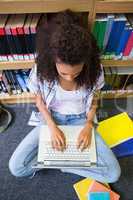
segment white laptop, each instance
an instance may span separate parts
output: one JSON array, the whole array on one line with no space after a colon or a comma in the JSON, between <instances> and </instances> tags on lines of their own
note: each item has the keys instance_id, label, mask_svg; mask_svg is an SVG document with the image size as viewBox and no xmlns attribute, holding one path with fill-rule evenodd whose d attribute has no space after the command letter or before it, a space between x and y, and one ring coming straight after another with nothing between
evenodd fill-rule
<instances>
[{"instance_id":1,"label":"white laptop","mask_svg":"<svg viewBox=\"0 0 133 200\"><path fill-rule=\"evenodd\" d=\"M66 140L66 148L63 152L59 151L56 150L52 148L50 134L49 129L47 125L43 125L39 127L41 128L40 129L39 144L37 160L37 164L32 167L37 168L87 168L92 166L96 166L97 159L96 152L95 138L94 129L92 131L91 145L88 148L81 152L81 150L76 148L76 142L80 132L82 130L83 126L58 126L63 132L65 134Z\"/></svg>"}]
</instances>

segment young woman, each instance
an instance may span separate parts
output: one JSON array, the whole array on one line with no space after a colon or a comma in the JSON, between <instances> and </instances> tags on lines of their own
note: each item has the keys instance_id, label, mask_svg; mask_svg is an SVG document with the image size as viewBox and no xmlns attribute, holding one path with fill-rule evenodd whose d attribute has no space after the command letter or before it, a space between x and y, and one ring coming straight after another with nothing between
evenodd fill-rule
<instances>
[{"instance_id":1,"label":"young woman","mask_svg":"<svg viewBox=\"0 0 133 200\"><path fill-rule=\"evenodd\" d=\"M77 148L84 150L85 148L89 148L91 137L92 128L97 106L97 101L94 97L96 92L102 88L104 84L104 76L100 62L99 53L96 43L91 33L80 24L80 21L76 14L68 10L59 13L45 25L41 28L38 34L37 47L37 56L36 63L31 72L29 82L29 87L36 97L36 105L49 129L51 134L51 142L53 147L59 151L63 151L66 147L66 142L64 134L58 127L58 125L83 125L83 128L79 135L78 140L74 142L77 144ZM118 162L110 149L106 145L98 133L96 133L97 159L97 167L85 169L67 169L61 171L78 174L82 176L92 178L102 182L113 182L117 181L120 175L120 168ZM19 177L32 175L36 170L32 168L33 163L35 165L38 145L39 126L31 131L24 139L17 148L10 159L9 166L11 173Z\"/></svg>"}]
</instances>

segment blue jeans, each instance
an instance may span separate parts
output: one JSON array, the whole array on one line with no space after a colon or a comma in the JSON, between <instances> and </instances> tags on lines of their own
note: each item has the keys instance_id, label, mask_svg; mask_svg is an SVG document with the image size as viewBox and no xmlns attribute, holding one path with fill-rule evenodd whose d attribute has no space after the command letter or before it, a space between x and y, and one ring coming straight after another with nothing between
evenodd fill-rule
<instances>
[{"instance_id":1,"label":"blue jeans","mask_svg":"<svg viewBox=\"0 0 133 200\"><path fill-rule=\"evenodd\" d=\"M97 158L97 166L99 167L94 167L86 169L61 169L62 172L72 173L77 174L84 177L88 177L96 180L102 182L107 182L109 183L117 181L120 175L121 170L118 162L115 157L113 153L107 146L102 139L98 133L95 133L96 135ZM12 156L9 162L9 168L12 174L17 177L31 176L32 175L38 170L31 167L36 163L37 158L38 144L39 126L37 126L26 136L18 146ZM85 113L77 115L63 115L52 111L51 113L53 117L53 118L58 125L81 125L85 124L86 120L86 116ZM104 166L105 167L100 167L100 166Z\"/></svg>"}]
</instances>

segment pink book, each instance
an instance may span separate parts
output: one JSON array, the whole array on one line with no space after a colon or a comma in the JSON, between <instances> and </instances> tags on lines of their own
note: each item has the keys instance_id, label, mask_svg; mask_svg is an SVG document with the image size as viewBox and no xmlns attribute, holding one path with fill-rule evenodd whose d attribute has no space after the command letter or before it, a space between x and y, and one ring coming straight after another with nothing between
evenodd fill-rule
<instances>
[{"instance_id":1,"label":"pink book","mask_svg":"<svg viewBox=\"0 0 133 200\"><path fill-rule=\"evenodd\" d=\"M120 195L108 188L102 184L94 180L91 184L89 188L88 192L109 192L110 194L110 200L119 200L120 196Z\"/></svg>"},{"instance_id":2,"label":"pink book","mask_svg":"<svg viewBox=\"0 0 133 200\"><path fill-rule=\"evenodd\" d=\"M132 49L133 45L133 30L132 33L131 33L126 45L125 50L124 48L123 56L129 56L130 53Z\"/></svg>"}]
</instances>

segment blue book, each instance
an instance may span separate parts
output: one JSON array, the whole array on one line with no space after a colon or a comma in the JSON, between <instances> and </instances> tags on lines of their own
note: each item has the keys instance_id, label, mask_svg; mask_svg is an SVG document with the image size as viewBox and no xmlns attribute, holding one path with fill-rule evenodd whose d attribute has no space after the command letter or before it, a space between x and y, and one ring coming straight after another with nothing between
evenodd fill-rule
<instances>
[{"instance_id":1,"label":"blue book","mask_svg":"<svg viewBox=\"0 0 133 200\"><path fill-rule=\"evenodd\" d=\"M89 192L88 196L88 200L110 200L110 193L108 192Z\"/></svg>"},{"instance_id":2,"label":"blue book","mask_svg":"<svg viewBox=\"0 0 133 200\"><path fill-rule=\"evenodd\" d=\"M120 16L122 15L118 15L118 17L117 15L113 22L112 28L110 34L108 42L106 49L106 52L111 52L109 53L115 52L116 47L119 41L121 33L123 32L126 22L126 19L124 15Z\"/></svg>"},{"instance_id":3,"label":"blue book","mask_svg":"<svg viewBox=\"0 0 133 200\"><path fill-rule=\"evenodd\" d=\"M118 55L122 54L124 50L127 43L129 37L132 31L132 29L128 27L125 27L121 35L120 40L117 47L115 51L115 54Z\"/></svg>"},{"instance_id":4,"label":"blue book","mask_svg":"<svg viewBox=\"0 0 133 200\"><path fill-rule=\"evenodd\" d=\"M116 156L116 157L120 158L126 156L132 156L133 154L133 138L132 138L128 140L112 148L111 148L114 153Z\"/></svg>"},{"instance_id":5,"label":"blue book","mask_svg":"<svg viewBox=\"0 0 133 200\"><path fill-rule=\"evenodd\" d=\"M105 33L103 44L103 49L104 51L106 47L108 42L109 38L113 23L114 19L115 16L112 14L108 14L107 19L108 19L107 22Z\"/></svg>"},{"instance_id":6,"label":"blue book","mask_svg":"<svg viewBox=\"0 0 133 200\"><path fill-rule=\"evenodd\" d=\"M29 90L23 78L20 73L16 70L14 70L14 75L15 73L16 78L20 85L24 93L25 92L29 91Z\"/></svg>"}]
</instances>

